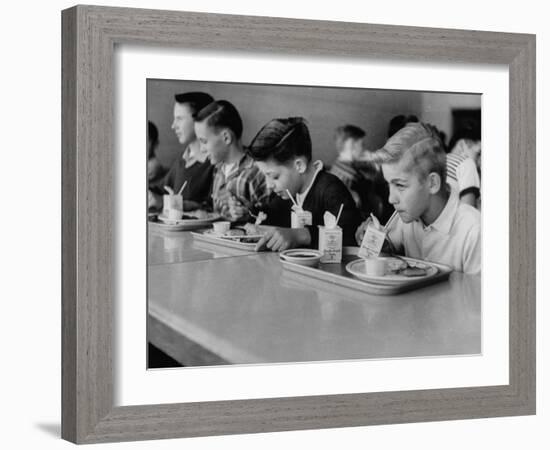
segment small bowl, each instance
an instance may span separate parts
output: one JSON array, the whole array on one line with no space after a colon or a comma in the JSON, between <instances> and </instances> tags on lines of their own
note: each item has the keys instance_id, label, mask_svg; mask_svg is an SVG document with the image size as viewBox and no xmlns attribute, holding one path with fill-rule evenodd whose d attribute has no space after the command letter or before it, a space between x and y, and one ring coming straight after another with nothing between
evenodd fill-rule
<instances>
[{"instance_id":1,"label":"small bowl","mask_svg":"<svg viewBox=\"0 0 550 450\"><path fill-rule=\"evenodd\" d=\"M286 250L280 253L280 258L286 261L301 265L310 267L314 267L318 265L321 259L322 255L321 251L310 249L289 249L291 250Z\"/></svg>"}]
</instances>

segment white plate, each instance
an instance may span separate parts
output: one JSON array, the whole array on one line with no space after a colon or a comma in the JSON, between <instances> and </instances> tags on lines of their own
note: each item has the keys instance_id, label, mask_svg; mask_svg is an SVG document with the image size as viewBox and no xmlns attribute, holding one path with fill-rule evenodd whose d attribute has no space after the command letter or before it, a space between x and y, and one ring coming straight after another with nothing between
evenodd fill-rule
<instances>
[{"instance_id":1,"label":"white plate","mask_svg":"<svg viewBox=\"0 0 550 450\"><path fill-rule=\"evenodd\" d=\"M398 273L388 272L382 276L366 275L366 264L364 259L359 259L351 262L346 265L346 271L358 278L368 282L387 285L396 285L425 279L433 276L438 273L437 267L426 262L416 260L409 258L403 258L408 261L410 266L422 268L427 270L427 274L422 276L406 276ZM380 259L386 260L386 264L395 267L405 267L405 262L404 261L394 257L380 257Z\"/></svg>"}]
</instances>

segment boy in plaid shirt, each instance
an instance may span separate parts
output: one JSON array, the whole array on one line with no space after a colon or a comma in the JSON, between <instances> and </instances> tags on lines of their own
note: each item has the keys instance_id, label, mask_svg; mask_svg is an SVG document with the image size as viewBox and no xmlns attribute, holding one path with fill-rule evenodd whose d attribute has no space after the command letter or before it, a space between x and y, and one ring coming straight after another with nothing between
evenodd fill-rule
<instances>
[{"instance_id":1,"label":"boy in plaid shirt","mask_svg":"<svg viewBox=\"0 0 550 450\"><path fill-rule=\"evenodd\" d=\"M268 193L264 175L260 171L251 158L245 154L241 139L243 127L241 118L236 108L229 102L225 100L220 100L211 103L196 114L195 119L195 133L202 147L206 152L215 169L212 190L213 210L219 213L231 221L245 221L249 219L251 210L256 210L266 201Z\"/></svg>"}]
</instances>

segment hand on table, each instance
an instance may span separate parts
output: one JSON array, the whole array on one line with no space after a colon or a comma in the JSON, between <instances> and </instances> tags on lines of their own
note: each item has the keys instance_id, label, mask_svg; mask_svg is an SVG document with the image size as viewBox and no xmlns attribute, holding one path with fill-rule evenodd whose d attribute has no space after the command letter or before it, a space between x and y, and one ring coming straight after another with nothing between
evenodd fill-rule
<instances>
[{"instance_id":1,"label":"hand on table","mask_svg":"<svg viewBox=\"0 0 550 450\"><path fill-rule=\"evenodd\" d=\"M292 248L302 246L308 246L311 242L311 237L308 228L295 228L297 229L288 228L274 227L267 230L266 234L258 241L255 250L258 251L266 248L275 251L283 251Z\"/></svg>"}]
</instances>

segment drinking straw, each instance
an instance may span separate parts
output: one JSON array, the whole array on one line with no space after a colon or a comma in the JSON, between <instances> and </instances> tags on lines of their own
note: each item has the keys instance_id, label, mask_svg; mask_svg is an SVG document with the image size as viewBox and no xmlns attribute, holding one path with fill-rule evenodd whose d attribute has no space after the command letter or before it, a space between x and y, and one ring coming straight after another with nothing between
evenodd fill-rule
<instances>
[{"instance_id":1,"label":"drinking straw","mask_svg":"<svg viewBox=\"0 0 550 450\"><path fill-rule=\"evenodd\" d=\"M164 188L170 195L174 195L174 191L168 186L164 186Z\"/></svg>"},{"instance_id":2,"label":"drinking straw","mask_svg":"<svg viewBox=\"0 0 550 450\"><path fill-rule=\"evenodd\" d=\"M290 198L293 204L296 208L300 209L300 207L294 199L292 195L291 194L287 188L286 191Z\"/></svg>"},{"instance_id":3,"label":"drinking straw","mask_svg":"<svg viewBox=\"0 0 550 450\"><path fill-rule=\"evenodd\" d=\"M187 184L187 181L185 181L178 192L177 195L181 195L181 194L185 188Z\"/></svg>"},{"instance_id":4,"label":"drinking straw","mask_svg":"<svg viewBox=\"0 0 550 450\"><path fill-rule=\"evenodd\" d=\"M384 227L384 231L388 231L389 227L396 218L398 214L398 213L396 209L386 223Z\"/></svg>"},{"instance_id":5,"label":"drinking straw","mask_svg":"<svg viewBox=\"0 0 550 450\"><path fill-rule=\"evenodd\" d=\"M336 220L336 224L337 226L339 221L343 208L343 203L342 203L339 209L339 210Z\"/></svg>"}]
</instances>

